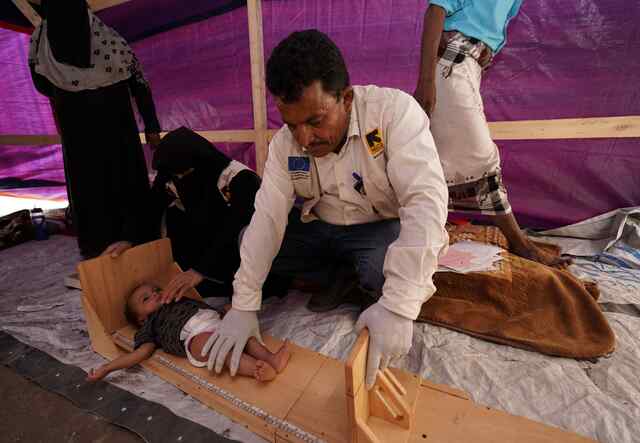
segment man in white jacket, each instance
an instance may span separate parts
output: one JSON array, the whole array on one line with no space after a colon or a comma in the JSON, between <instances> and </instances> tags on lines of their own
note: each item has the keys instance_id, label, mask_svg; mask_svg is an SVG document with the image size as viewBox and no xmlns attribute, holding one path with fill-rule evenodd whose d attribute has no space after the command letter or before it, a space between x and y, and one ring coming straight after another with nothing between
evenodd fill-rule
<instances>
[{"instance_id":1,"label":"man in white jacket","mask_svg":"<svg viewBox=\"0 0 640 443\"><path fill-rule=\"evenodd\" d=\"M256 197L254 215L244 234L241 247L241 264L234 281L233 307L224 318L218 332L212 336L204 351L209 353L209 368L220 372L229 352L233 348L230 365L232 376L237 369L239 358L249 336L261 338L256 313L261 308L262 286L269 271L328 282L337 262L345 263L355 269L361 287L371 299L355 326L359 330L367 326L371 336L366 381L369 388L374 384L378 369L385 369L390 361L408 353L412 343L413 325L423 303L436 291L432 281L438 257L447 248L448 238L445 228L448 195L443 173L426 115L414 99L401 91L387 88L350 86L348 73L340 51L327 36L315 30L292 33L275 48L267 64L267 87L274 96L285 125L276 133L270 145L262 185ZM302 204L294 208L296 200Z\"/></svg>"}]
</instances>

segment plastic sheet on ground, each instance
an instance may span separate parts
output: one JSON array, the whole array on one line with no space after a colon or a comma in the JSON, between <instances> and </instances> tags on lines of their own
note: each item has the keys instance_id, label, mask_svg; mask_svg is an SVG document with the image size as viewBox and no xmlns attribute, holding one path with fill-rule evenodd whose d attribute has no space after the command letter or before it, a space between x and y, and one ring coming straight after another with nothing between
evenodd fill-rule
<instances>
[{"instance_id":1,"label":"plastic sheet on ground","mask_svg":"<svg viewBox=\"0 0 640 443\"><path fill-rule=\"evenodd\" d=\"M572 225L545 231L536 234L541 240L553 242L561 247L562 253L571 255L592 257L596 261L632 269L640 269L640 207L630 207L615 210L580 222Z\"/></svg>"},{"instance_id":2,"label":"plastic sheet on ground","mask_svg":"<svg viewBox=\"0 0 640 443\"><path fill-rule=\"evenodd\" d=\"M486 342L452 331L424 324L415 324L412 352L397 365L438 383L444 383L467 391L477 402L582 434L606 443L634 442L640 434L640 379L636 376L640 363L640 317L616 312L605 312L617 337L617 349L610 357L594 362L555 358ZM63 287L63 277L73 272L78 259L74 238L54 235L49 241L28 243L0 252L0 292L3 302L0 306L0 329L66 362L87 370L105 361L92 351L80 304L80 292ZM305 308L309 295L292 291L286 298L268 300L261 316L262 332L286 339L334 358L344 359L356 337L353 329L357 316L356 308L345 307L323 314L313 314ZM108 381L147 399L162 403L176 413L233 438L249 442L262 441L242 427L223 417L154 375L141 369L133 369L109 375ZM579 259L573 269L579 276L598 281L602 292L601 301L609 306L618 305L640 306L640 272ZM18 306L45 305L55 306L45 311L19 312ZM222 303L223 299L209 299L213 304Z\"/></svg>"}]
</instances>

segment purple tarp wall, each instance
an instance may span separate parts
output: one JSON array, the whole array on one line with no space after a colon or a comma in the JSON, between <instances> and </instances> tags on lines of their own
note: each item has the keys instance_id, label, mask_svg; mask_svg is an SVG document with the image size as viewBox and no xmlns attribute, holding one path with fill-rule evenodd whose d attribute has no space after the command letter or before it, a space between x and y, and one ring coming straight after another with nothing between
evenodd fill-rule
<instances>
[{"instance_id":1,"label":"purple tarp wall","mask_svg":"<svg viewBox=\"0 0 640 443\"><path fill-rule=\"evenodd\" d=\"M485 76L482 89L488 120L511 120L640 115L640 27L640 3L611 0L528 0L510 26L508 43ZM141 40L133 45L151 82L164 130L184 124L200 130L250 128L252 124L248 33L246 10L242 8ZM513 207L522 223L543 228L577 221L615 208L640 204L640 152L638 139L595 139L583 140L500 141L505 177ZM292 31L314 27L328 33L342 49L348 63L354 85L372 83L412 91L416 80L422 19L427 3L421 0L276 0L263 2L265 53L269 54L277 42ZM38 134L55 132L47 101L32 89L26 63L28 37L0 29L0 133ZM60 154L56 149L31 147L11 148L0 146L1 177L63 179ZM255 164L250 145L226 145L222 147L238 159ZM127 35L131 21L119 17L127 10L110 12L104 19ZM158 14L151 0L132 0L139 8ZM269 125L278 128L279 118L269 98Z\"/></svg>"}]
</instances>

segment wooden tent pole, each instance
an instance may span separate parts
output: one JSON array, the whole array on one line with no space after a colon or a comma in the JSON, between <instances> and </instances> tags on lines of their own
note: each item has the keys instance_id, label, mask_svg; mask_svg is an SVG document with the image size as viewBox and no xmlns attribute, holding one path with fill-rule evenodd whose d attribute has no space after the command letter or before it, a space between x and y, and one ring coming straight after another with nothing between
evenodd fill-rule
<instances>
[{"instance_id":1,"label":"wooden tent pole","mask_svg":"<svg viewBox=\"0 0 640 443\"><path fill-rule=\"evenodd\" d=\"M12 0L15 5L24 15L34 27L38 26L42 20L39 15L29 3L27 0Z\"/></svg>"},{"instance_id":2,"label":"wooden tent pole","mask_svg":"<svg viewBox=\"0 0 640 443\"><path fill-rule=\"evenodd\" d=\"M266 94L262 20L261 0L247 0L247 5L250 48L251 74L252 95L256 157L256 169L259 175L262 175L266 161L268 149Z\"/></svg>"}]
</instances>

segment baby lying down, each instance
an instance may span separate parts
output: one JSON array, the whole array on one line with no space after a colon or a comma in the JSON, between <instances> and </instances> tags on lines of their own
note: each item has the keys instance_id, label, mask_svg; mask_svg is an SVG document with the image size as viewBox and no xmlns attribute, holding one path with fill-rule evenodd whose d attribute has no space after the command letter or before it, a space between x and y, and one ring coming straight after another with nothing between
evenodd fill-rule
<instances>
[{"instance_id":1,"label":"baby lying down","mask_svg":"<svg viewBox=\"0 0 640 443\"><path fill-rule=\"evenodd\" d=\"M205 367L209 350L205 346L208 340L216 331L220 322L220 314L203 302L185 298L168 304L162 304L162 290L147 284L143 284L134 290L126 300L125 314L129 322L139 327L134 339L134 351L97 368L91 370L87 378L90 382L100 380L113 371L131 367L149 358L158 346L170 354L188 358L191 364L197 367ZM290 354L286 341L276 353L271 352L252 336L248 341L240 360L238 371L240 375L252 377L259 381L270 381L287 366ZM231 352L224 365L228 368Z\"/></svg>"}]
</instances>

